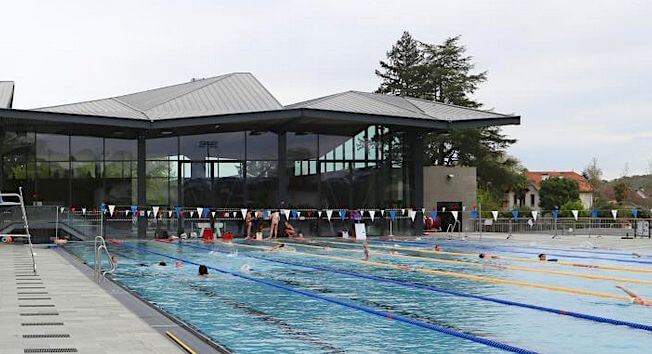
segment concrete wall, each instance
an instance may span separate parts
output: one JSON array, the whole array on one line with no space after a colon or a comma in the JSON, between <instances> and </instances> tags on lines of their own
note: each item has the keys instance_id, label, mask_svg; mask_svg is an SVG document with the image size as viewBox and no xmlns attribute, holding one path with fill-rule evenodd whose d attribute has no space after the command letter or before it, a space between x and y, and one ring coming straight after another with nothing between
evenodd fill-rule
<instances>
[{"instance_id":1,"label":"concrete wall","mask_svg":"<svg viewBox=\"0 0 652 354\"><path fill-rule=\"evenodd\" d=\"M461 202L469 213L477 203L477 172L475 167L451 167L429 166L424 168L424 206L427 210L431 210L436 207L437 202Z\"/></svg>"}]
</instances>

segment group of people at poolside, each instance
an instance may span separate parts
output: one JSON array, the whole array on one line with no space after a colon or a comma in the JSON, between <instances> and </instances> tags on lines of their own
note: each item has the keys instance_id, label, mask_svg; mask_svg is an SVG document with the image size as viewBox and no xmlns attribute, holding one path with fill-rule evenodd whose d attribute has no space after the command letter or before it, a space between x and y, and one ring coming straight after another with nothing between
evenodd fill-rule
<instances>
[{"instance_id":1,"label":"group of people at poolside","mask_svg":"<svg viewBox=\"0 0 652 354\"><path fill-rule=\"evenodd\" d=\"M298 230L288 221L284 222L282 233L279 234L279 226L281 218L279 211L275 211L270 214L270 224L268 237L265 239L275 239L282 235L292 239L305 239L302 232ZM249 240L257 237L258 236L263 237L265 225L262 212L258 211L249 211L245 214L244 225L244 231L245 239ZM256 230L255 235L251 233L254 229Z\"/></svg>"}]
</instances>

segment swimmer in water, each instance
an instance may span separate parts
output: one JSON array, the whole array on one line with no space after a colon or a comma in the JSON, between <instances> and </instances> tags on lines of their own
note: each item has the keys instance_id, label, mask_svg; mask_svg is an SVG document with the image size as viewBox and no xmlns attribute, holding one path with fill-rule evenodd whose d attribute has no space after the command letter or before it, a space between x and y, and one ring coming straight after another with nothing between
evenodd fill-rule
<instances>
[{"instance_id":1,"label":"swimmer in water","mask_svg":"<svg viewBox=\"0 0 652 354\"><path fill-rule=\"evenodd\" d=\"M279 250L285 247L285 244L283 243L279 243L281 244L276 245L271 248L266 250L268 252L278 251Z\"/></svg>"},{"instance_id":2,"label":"swimmer in water","mask_svg":"<svg viewBox=\"0 0 652 354\"><path fill-rule=\"evenodd\" d=\"M631 297L631 301L633 304L646 306L651 307L652 307L652 300L649 300L641 296L636 293L625 287L620 285L616 285L616 288L620 289L626 293Z\"/></svg>"},{"instance_id":3,"label":"swimmer in water","mask_svg":"<svg viewBox=\"0 0 652 354\"><path fill-rule=\"evenodd\" d=\"M364 261L369 261L370 257L369 249L368 246L367 242L364 242L363 246L364 254Z\"/></svg>"},{"instance_id":4,"label":"swimmer in water","mask_svg":"<svg viewBox=\"0 0 652 354\"><path fill-rule=\"evenodd\" d=\"M245 264L240 268L241 272L246 273L251 273L252 269L253 270L249 264Z\"/></svg>"},{"instance_id":5,"label":"swimmer in water","mask_svg":"<svg viewBox=\"0 0 652 354\"><path fill-rule=\"evenodd\" d=\"M542 254L544 253L538 255L538 259L541 261L557 262L559 260L557 259L551 258L547 258L546 254Z\"/></svg>"},{"instance_id":6,"label":"swimmer in water","mask_svg":"<svg viewBox=\"0 0 652 354\"><path fill-rule=\"evenodd\" d=\"M442 249L440 245L436 245L434 248L434 251L439 252L443 251L442 250Z\"/></svg>"},{"instance_id":7,"label":"swimmer in water","mask_svg":"<svg viewBox=\"0 0 652 354\"><path fill-rule=\"evenodd\" d=\"M164 261L160 261L158 264L158 266L165 267L163 266L167 266L167 263Z\"/></svg>"},{"instance_id":8,"label":"swimmer in water","mask_svg":"<svg viewBox=\"0 0 652 354\"><path fill-rule=\"evenodd\" d=\"M209 275L207 266L205 265L200 265L198 269L198 275L204 277L205 277Z\"/></svg>"},{"instance_id":9,"label":"swimmer in water","mask_svg":"<svg viewBox=\"0 0 652 354\"><path fill-rule=\"evenodd\" d=\"M175 262L175 268L182 268L183 266L183 262L178 260L176 261Z\"/></svg>"},{"instance_id":10,"label":"swimmer in water","mask_svg":"<svg viewBox=\"0 0 652 354\"><path fill-rule=\"evenodd\" d=\"M480 253L479 256L479 258L484 259L498 259L499 257L500 256L490 254Z\"/></svg>"}]
</instances>

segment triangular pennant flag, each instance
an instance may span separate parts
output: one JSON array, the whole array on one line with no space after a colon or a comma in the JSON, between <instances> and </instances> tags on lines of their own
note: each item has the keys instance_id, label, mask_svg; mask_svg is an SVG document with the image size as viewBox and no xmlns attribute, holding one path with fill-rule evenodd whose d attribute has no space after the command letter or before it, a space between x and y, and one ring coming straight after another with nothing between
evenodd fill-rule
<instances>
[{"instance_id":1,"label":"triangular pennant flag","mask_svg":"<svg viewBox=\"0 0 652 354\"><path fill-rule=\"evenodd\" d=\"M598 211L597 209L593 209L592 212L592 216L593 218L597 218L598 216Z\"/></svg>"},{"instance_id":2,"label":"triangular pennant flag","mask_svg":"<svg viewBox=\"0 0 652 354\"><path fill-rule=\"evenodd\" d=\"M115 205L109 205L108 208L110 216L114 216L113 215L115 209Z\"/></svg>"},{"instance_id":3,"label":"triangular pennant flag","mask_svg":"<svg viewBox=\"0 0 652 354\"><path fill-rule=\"evenodd\" d=\"M386 210L382 209L380 211L382 217L384 217L385 211Z\"/></svg>"},{"instance_id":4,"label":"triangular pennant flag","mask_svg":"<svg viewBox=\"0 0 652 354\"><path fill-rule=\"evenodd\" d=\"M65 207L61 207L60 210L61 214L62 213L65 211Z\"/></svg>"},{"instance_id":5,"label":"triangular pennant flag","mask_svg":"<svg viewBox=\"0 0 652 354\"><path fill-rule=\"evenodd\" d=\"M463 212L466 211L466 206L462 206L462 210Z\"/></svg>"},{"instance_id":6,"label":"triangular pennant flag","mask_svg":"<svg viewBox=\"0 0 652 354\"><path fill-rule=\"evenodd\" d=\"M456 221L458 220L458 211L451 211L451 213Z\"/></svg>"},{"instance_id":7,"label":"triangular pennant flag","mask_svg":"<svg viewBox=\"0 0 652 354\"><path fill-rule=\"evenodd\" d=\"M635 208L632 209L632 214L633 218L637 218L638 212L639 211Z\"/></svg>"},{"instance_id":8,"label":"triangular pennant flag","mask_svg":"<svg viewBox=\"0 0 652 354\"><path fill-rule=\"evenodd\" d=\"M374 210L369 210L368 212L370 216L372 222L374 222L374 219L376 211Z\"/></svg>"},{"instance_id":9,"label":"triangular pennant flag","mask_svg":"<svg viewBox=\"0 0 652 354\"><path fill-rule=\"evenodd\" d=\"M404 215L406 210L403 208L401 210L401 215Z\"/></svg>"},{"instance_id":10,"label":"triangular pennant flag","mask_svg":"<svg viewBox=\"0 0 652 354\"><path fill-rule=\"evenodd\" d=\"M512 212L513 218L515 221L518 217L518 209L514 209Z\"/></svg>"},{"instance_id":11,"label":"triangular pennant flag","mask_svg":"<svg viewBox=\"0 0 652 354\"><path fill-rule=\"evenodd\" d=\"M300 218L301 212L300 211L296 211L296 217L299 218Z\"/></svg>"},{"instance_id":12,"label":"triangular pennant flag","mask_svg":"<svg viewBox=\"0 0 652 354\"><path fill-rule=\"evenodd\" d=\"M536 210L532 210L534 211L531 211L532 216L535 222L536 220L537 222L538 215L538 211Z\"/></svg>"},{"instance_id":13,"label":"triangular pennant flag","mask_svg":"<svg viewBox=\"0 0 652 354\"><path fill-rule=\"evenodd\" d=\"M417 212L416 210L410 210L409 209L408 214L412 222L416 221L415 220L415 219Z\"/></svg>"},{"instance_id":14,"label":"triangular pennant flag","mask_svg":"<svg viewBox=\"0 0 652 354\"><path fill-rule=\"evenodd\" d=\"M333 212L333 210L329 209L327 209L326 212L327 220L330 222Z\"/></svg>"},{"instance_id":15,"label":"triangular pennant flag","mask_svg":"<svg viewBox=\"0 0 652 354\"><path fill-rule=\"evenodd\" d=\"M239 210L241 211L242 218L245 219L247 214L247 209L243 209Z\"/></svg>"},{"instance_id":16,"label":"triangular pennant flag","mask_svg":"<svg viewBox=\"0 0 652 354\"><path fill-rule=\"evenodd\" d=\"M198 207L196 209L198 216L198 218L201 218L203 216L204 208Z\"/></svg>"},{"instance_id":17,"label":"triangular pennant flag","mask_svg":"<svg viewBox=\"0 0 652 354\"><path fill-rule=\"evenodd\" d=\"M425 215L426 209L425 208L421 208L421 211L423 215Z\"/></svg>"},{"instance_id":18,"label":"triangular pennant flag","mask_svg":"<svg viewBox=\"0 0 652 354\"><path fill-rule=\"evenodd\" d=\"M437 218L438 214L439 213L435 210L434 210L430 212L430 215L433 220Z\"/></svg>"},{"instance_id":19,"label":"triangular pennant flag","mask_svg":"<svg viewBox=\"0 0 652 354\"><path fill-rule=\"evenodd\" d=\"M151 217L152 213L152 211L151 210L147 210L146 214L147 212L147 217Z\"/></svg>"},{"instance_id":20,"label":"triangular pennant flag","mask_svg":"<svg viewBox=\"0 0 652 354\"><path fill-rule=\"evenodd\" d=\"M159 213L160 207L156 206L153 206L152 208L153 210L153 214L155 219L157 218Z\"/></svg>"},{"instance_id":21,"label":"triangular pennant flag","mask_svg":"<svg viewBox=\"0 0 652 354\"><path fill-rule=\"evenodd\" d=\"M172 210L168 210L168 217L171 218L173 213L173 211Z\"/></svg>"},{"instance_id":22,"label":"triangular pennant flag","mask_svg":"<svg viewBox=\"0 0 652 354\"><path fill-rule=\"evenodd\" d=\"M558 218L558 211L559 213L558 209L553 209L552 211L553 219L556 221Z\"/></svg>"},{"instance_id":23,"label":"triangular pennant flag","mask_svg":"<svg viewBox=\"0 0 652 354\"><path fill-rule=\"evenodd\" d=\"M290 210L288 209L281 209L282 214L285 216L286 220L289 220L290 216Z\"/></svg>"},{"instance_id":24,"label":"triangular pennant flag","mask_svg":"<svg viewBox=\"0 0 652 354\"><path fill-rule=\"evenodd\" d=\"M611 214L612 214L614 220L618 219L617 218L617 216L618 210L614 209L615 210L611 210Z\"/></svg>"},{"instance_id":25,"label":"triangular pennant flag","mask_svg":"<svg viewBox=\"0 0 652 354\"><path fill-rule=\"evenodd\" d=\"M344 221L346 217L346 209L342 209L338 212L340 213L341 220Z\"/></svg>"},{"instance_id":26,"label":"triangular pennant flag","mask_svg":"<svg viewBox=\"0 0 652 354\"><path fill-rule=\"evenodd\" d=\"M128 217L128 215L130 211L129 210L125 210L124 212L126 217L127 215Z\"/></svg>"},{"instance_id":27,"label":"triangular pennant flag","mask_svg":"<svg viewBox=\"0 0 652 354\"><path fill-rule=\"evenodd\" d=\"M442 212L445 212L446 210L446 208L444 207L442 207Z\"/></svg>"},{"instance_id":28,"label":"triangular pennant flag","mask_svg":"<svg viewBox=\"0 0 652 354\"><path fill-rule=\"evenodd\" d=\"M82 208L82 214L85 215L87 210L86 208Z\"/></svg>"},{"instance_id":29,"label":"triangular pennant flag","mask_svg":"<svg viewBox=\"0 0 652 354\"><path fill-rule=\"evenodd\" d=\"M579 212L578 210L571 210L571 212L573 216L576 221L578 220Z\"/></svg>"},{"instance_id":30,"label":"triangular pennant flag","mask_svg":"<svg viewBox=\"0 0 652 354\"><path fill-rule=\"evenodd\" d=\"M183 215L181 215L182 211L182 208L180 207L175 207L175 211L176 211L177 218L179 218Z\"/></svg>"},{"instance_id":31,"label":"triangular pennant flag","mask_svg":"<svg viewBox=\"0 0 652 354\"><path fill-rule=\"evenodd\" d=\"M216 213L215 211L211 211L211 215L214 220Z\"/></svg>"},{"instance_id":32,"label":"triangular pennant flag","mask_svg":"<svg viewBox=\"0 0 652 354\"><path fill-rule=\"evenodd\" d=\"M390 217L390 218L392 222L396 220L396 210L391 210L389 211Z\"/></svg>"},{"instance_id":33,"label":"triangular pennant flag","mask_svg":"<svg viewBox=\"0 0 652 354\"><path fill-rule=\"evenodd\" d=\"M491 211L494 221L497 221L498 215L498 211Z\"/></svg>"},{"instance_id":34,"label":"triangular pennant flag","mask_svg":"<svg viewBox=\"0 0 652 354\"><path fill-rule=\"evenodd\" d=\"M320 210L317 211L318 217L319 218L321 218L322 214L322 211Z\"/></svg>"},{"instance_id":35,"label":"triangular pennant flag","mask_svg":"<svg viewBox=\"0 0 652 354\"><path fill-rule=\"evenodd\" d=\"M471 217L474 221L475 220L479 218L479 212L476 210L472 210L471 213Z\"/></svg>"}]
</instances>

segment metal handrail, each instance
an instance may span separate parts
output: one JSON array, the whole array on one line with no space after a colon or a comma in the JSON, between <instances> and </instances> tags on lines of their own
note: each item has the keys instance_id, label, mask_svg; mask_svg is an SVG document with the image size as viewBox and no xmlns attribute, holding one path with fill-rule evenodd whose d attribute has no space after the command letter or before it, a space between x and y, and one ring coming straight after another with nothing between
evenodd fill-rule
<instances>
[{"instance_id":1,"label":"metal handrail","mask_svg":"<svg viewBox=\"0 0 652 354\"><path fill-rule=\"evenodd\" d=\"M460 227L460 234L461 232L461 221L457 220L454 220L456 221L452 224L449 224L447 227L446 231L448 239L451 240L453 239L453 234L456 226L459 225ZM461 240L461 237L460 238Z\"/></svg>"},{"instance_id":2,"label":"metal handrail","mask_svg":"<svg viewBox=\"0 0 652 354\"><path fill-rule=\"evenodd\" d=\"M32 269L34 274L36 274L36 267L32 241L31 240L31 235L29 229L29 225L25 208L22 187L19 187L19 193L0 193L0 207L19 206L21 207L22 218L25 230L25 234L0 234L0 237L5 236L14 238L17 237L23 237L27 238L32 264ZM17 198L18 202L5 201L5 198Z\"/></svg>"},{"instance_id":3,"label":"metal handrail","mask_svg":"<svg viewBox=\"0 0 652 354\"><path fill-rule=\"evenodd\" d=\"M96 282L101 282L107 274L111 274L114 273L117 267L117 263L113 259L106 245L104 237L100 236L96 236L94 242L95 255L94 270L94 277ZM106 254L109 262L110 268L107 270L103 271L101 262L102 250Z\"/></svg>"}]
</instances>

